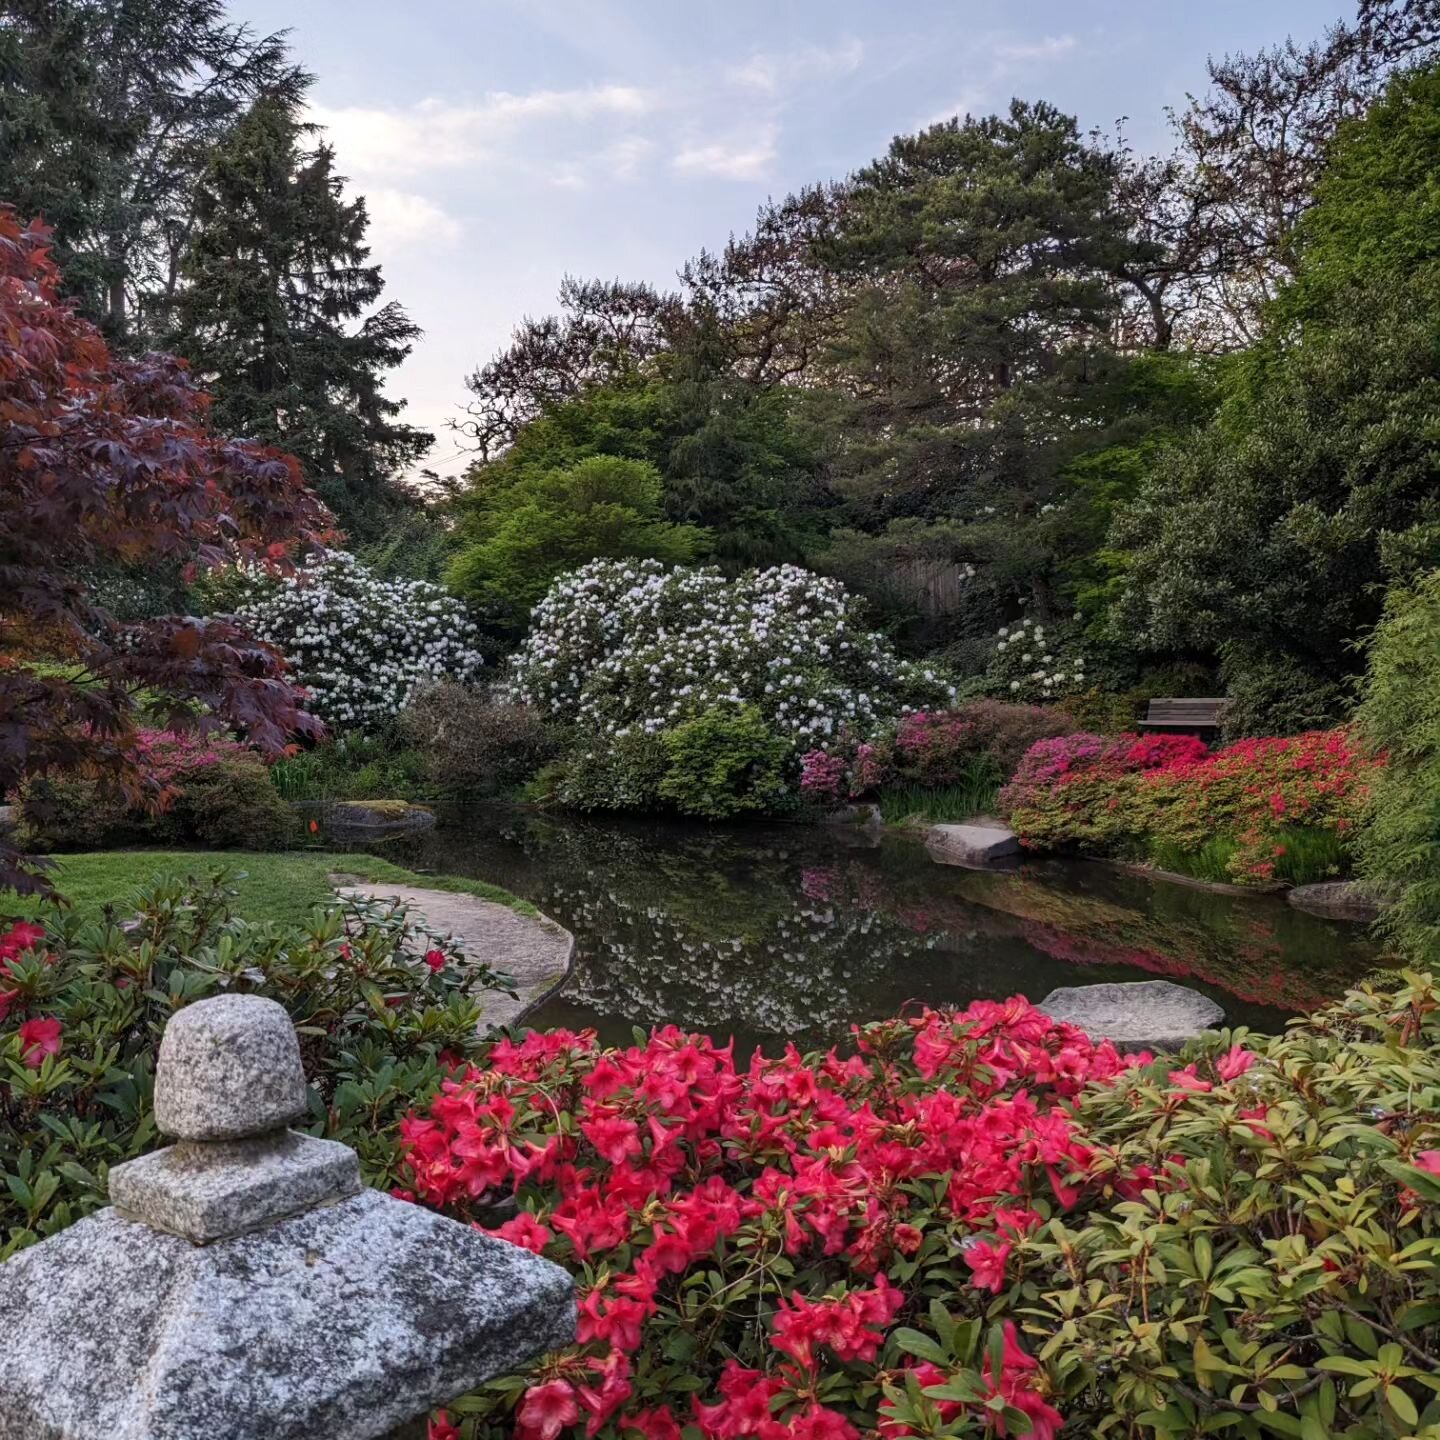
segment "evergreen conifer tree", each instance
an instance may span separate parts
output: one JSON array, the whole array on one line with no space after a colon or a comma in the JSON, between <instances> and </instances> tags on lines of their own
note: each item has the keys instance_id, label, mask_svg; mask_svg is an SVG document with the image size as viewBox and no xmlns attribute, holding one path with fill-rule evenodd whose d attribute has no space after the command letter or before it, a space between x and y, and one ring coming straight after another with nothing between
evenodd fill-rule
<instances>
[{"instance_id":1,"label":"evergreen conifer tree","mask_svg":"<svg viewBox=\"0 0 1440 1440\"><path fill-rule=\"evenodd\" d=\"M285 449L299 458L309 480L334 511L355 546L379 539L412 502L393 477L418 461L434 437L397 420L401 405L383 393L384 376L404 359L420 331L396 301L378 305L384 282L365 241L368 219L363 198L347 199L328 144L307 148L307 128L285 100L260 99L238 123L203 174L197 199L197 227L183 262L185 284L177 303L172 347L186 356L215 396L216 424Z\"/></svg>"}]
</instances>

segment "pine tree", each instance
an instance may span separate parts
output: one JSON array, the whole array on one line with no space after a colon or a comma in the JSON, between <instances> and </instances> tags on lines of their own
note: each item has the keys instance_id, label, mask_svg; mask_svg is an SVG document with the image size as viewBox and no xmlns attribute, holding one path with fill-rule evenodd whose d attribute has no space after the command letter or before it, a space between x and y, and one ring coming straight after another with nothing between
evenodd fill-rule
<instances>
[{"instance_id":1,"label":"pine tree","mask_svg":"<svg viewBox=\"0 0 1440 1440\"><path fill-rule=\"evenodd\" d=\"M410 502L392 478L416 462L434 437L397 421L401 405L383 394L384 375L405 359L420 331L393 300L372 310L384 289L380 266L370 262L364 199L346 200L329 145L306 149L307 129L285 101L261 99L237 125L203 174L196 203L197 228L183 262L184 287L177 303L172 348L187 356L215 395L216 424L293 452L356 545L378 539Z\"/></svg>"}]
</instances>

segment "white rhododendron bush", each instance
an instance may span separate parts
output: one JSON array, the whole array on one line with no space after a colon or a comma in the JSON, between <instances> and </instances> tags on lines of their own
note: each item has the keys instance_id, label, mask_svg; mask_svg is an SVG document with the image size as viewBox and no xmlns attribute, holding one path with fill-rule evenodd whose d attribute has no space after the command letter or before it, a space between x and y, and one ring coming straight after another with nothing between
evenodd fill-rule
<instances>
[{"instance_id":1,"label":"white rhododendron bush","mask_svg":"<svg viewBox=\"0 0 1440 1440\"><path fill-rule=\"evenodd\" d=\"M531 633L511 664L507 684L513 698L535 706L544 715L603 737L661 733L709 711L747 705L758 711L775 734L804 749L847 732L864 737L908 710L948 702L954 691L934 668L900 660L885 638L862 626L857 602L839 582L788 565L728 578L713 567L666 569L657 562L598 560L558 580L533 612Z\"/></svg>"},{"instance_id":2,"label":"white rhododendron bush","mask_svg":"<svg viewBox=\"0 0 1440 1440\"><path fill-rule=\"evenodd\" d=\"M422 689L446 678L464 682L475 678L483 663L474 628L463 605L427 581L381 580L351 554L329 550L312 556L294 576L262 583L254 597L237 611L237 617L253 635L275 646L286 656L298 680L310 691L313 709L335 730L370 730L394 717Z\"/></svg>"}]
</instances>

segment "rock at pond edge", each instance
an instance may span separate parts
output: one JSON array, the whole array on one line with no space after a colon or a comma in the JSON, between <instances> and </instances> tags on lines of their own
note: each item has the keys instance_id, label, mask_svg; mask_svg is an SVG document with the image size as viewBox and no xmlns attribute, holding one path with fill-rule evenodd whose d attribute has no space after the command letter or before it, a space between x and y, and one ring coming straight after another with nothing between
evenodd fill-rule
<instances>
[{"instance_id":1,"label":"rock at pond edge","mask_svg":"<svg viewBox=\"0 0 1440 1440\"><path fill-rule=\"evenodd\" d=\"M924 833L925 842L932 859L939 862L974 867L985 866L1018 854L1021 847L1013 831L1001 825L955 824L931 825Z\"/></svg>"},{"instance_id":2,"label":"rock at pond edge","mask_svg":"<svg viewBox=\"0 0 1440 1440\"><path fill-rule=\"evenodd\" d=\"M1144 1050L1176 1051L1196 1035L1219 1027L1225 1020L1224 1010L1208 996L1168 981L1121 982L1057 988L1036 1004L1038 1009L1053 1019L1075 1025L1095 1041L1110 1039L1121 1052Z\"/></svg>"},{"instance_id":3,"label":"rock at pond edge","mask_svg":"<svg viewBox=\"0 0 1440 1440\"><path fill-rule=\"evenodd\" d=\"M1297 886L1289 890L1286 896L1287 903L1303 912L1330 919L1365 924L1373 923L1379 917L1382 907L1364 886L1354 881L1330 881Z\"/></svg>"}]
</instances>

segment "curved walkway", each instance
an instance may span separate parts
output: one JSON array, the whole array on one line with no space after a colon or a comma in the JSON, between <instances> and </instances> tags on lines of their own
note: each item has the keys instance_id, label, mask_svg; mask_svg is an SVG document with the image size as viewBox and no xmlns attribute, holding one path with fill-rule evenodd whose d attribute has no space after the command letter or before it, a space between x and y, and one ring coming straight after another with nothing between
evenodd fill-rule
<instances>
[{"instance_id":1,"label":"curved walkway","mask_svg":"<svg viewBox=\"0 0 1440 1440\"><path fill-rule=\"evenodd\" d=\"M513 1024L561 984L567 974L574 945L573 935L546 916L524 914L502 904L468 895L408 885L367 882L339 873L331 876L338 894L347 899L400 901L437 936L451 936L468 959L484 963L515 978L517 998L495 991L480 992L484 1008L483 1029Z\"/></svg>"}]
</instances>

